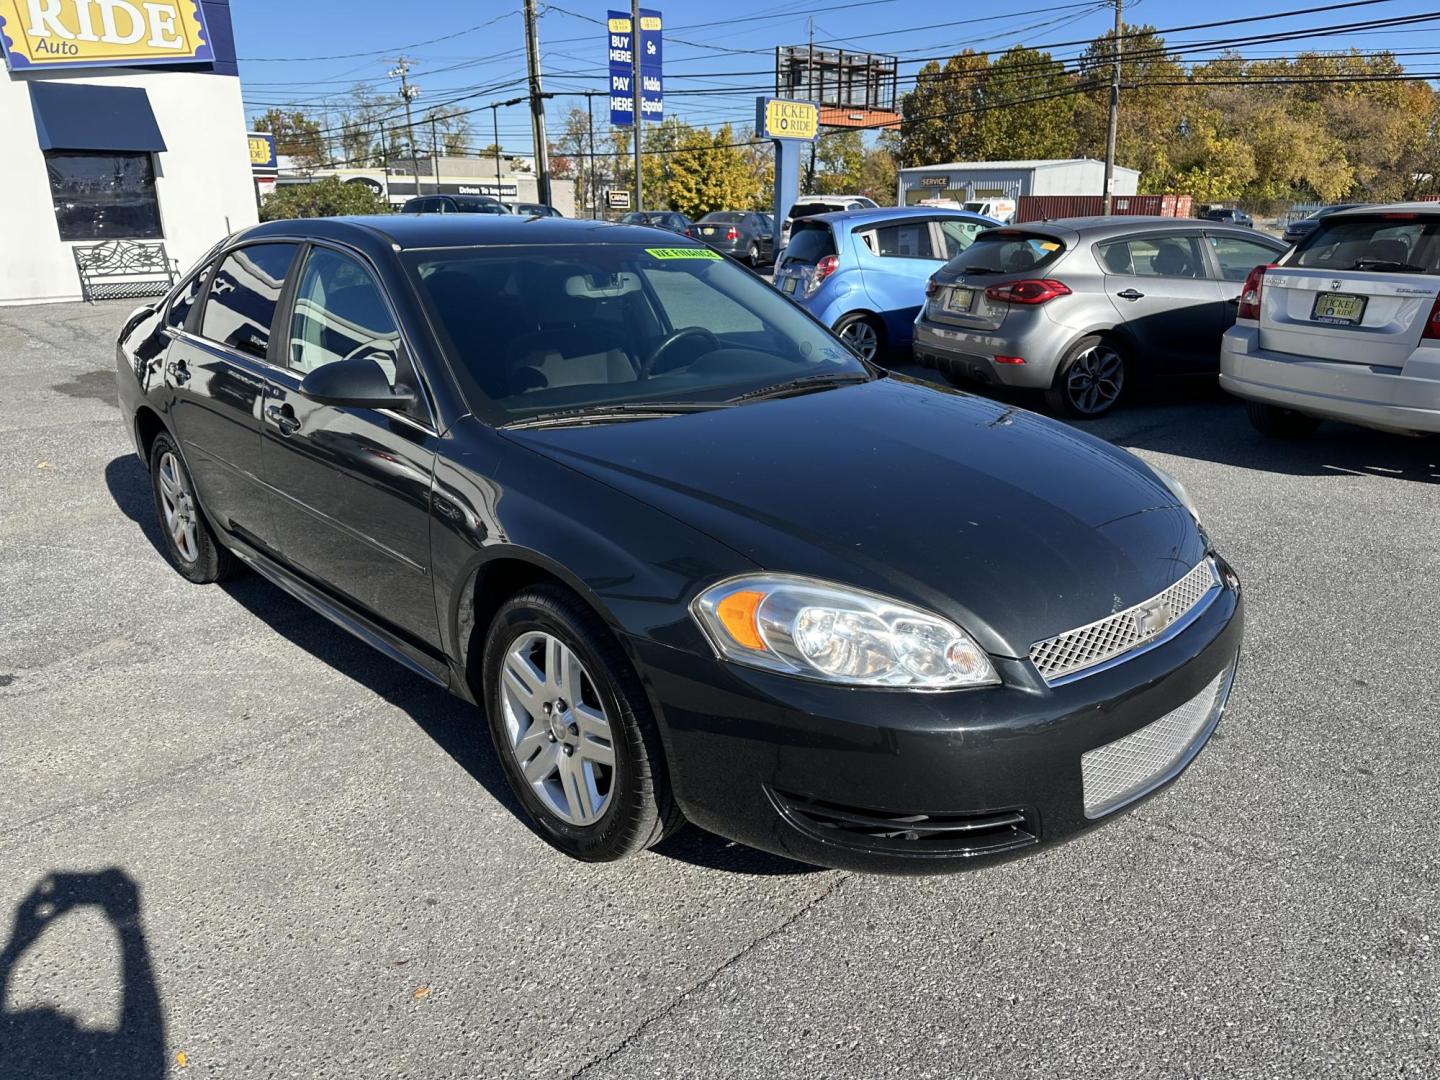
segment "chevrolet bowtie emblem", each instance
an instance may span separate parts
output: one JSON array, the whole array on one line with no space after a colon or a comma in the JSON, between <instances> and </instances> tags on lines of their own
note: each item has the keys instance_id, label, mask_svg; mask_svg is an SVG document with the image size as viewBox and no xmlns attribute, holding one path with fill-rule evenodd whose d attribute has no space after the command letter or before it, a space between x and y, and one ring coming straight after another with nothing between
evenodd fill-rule
<instances>
[{"instance_id":1,"label":"chevrolet bowtie emblem","mask_svg":"<svg viewBox=\"0 0 1440 1080\"><path fill-rule=\"evenodd\" d=\"M1138 607L1135 613L1136 628L1142 638L1150 638L1159 634L1175 621L1175 614L1170 602L1161 600Z\"/></svg>"}]
</instances>

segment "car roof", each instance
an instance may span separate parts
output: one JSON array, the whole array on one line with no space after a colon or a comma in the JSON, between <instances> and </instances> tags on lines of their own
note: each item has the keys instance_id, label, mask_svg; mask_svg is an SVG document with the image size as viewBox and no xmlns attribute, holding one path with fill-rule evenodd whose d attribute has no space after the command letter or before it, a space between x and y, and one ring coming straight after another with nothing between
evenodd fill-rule
<instances>
[{"instance_id":1,"label":"car roof","mask_svg":"<svg viewBox=\"0 0 1440 1080\"><path fill-rule=\"evenodd\" d=\"M801 219L808 224L816 222L834 225L855 227L910 217L943 218L974 222L990 226L998 226L1000 222L973 212L950 208L913 206L909 207L870 208L826 213Z\"/></svg>"},{"instance_id":2,"label":"car roof","mask_svg":"<svg viewBox=\"0 0 1440 1080\"><path fill-rule=\"evenodd\" d=\"M649 244L670 247L687 246L687 242L673 234L642 226L572 218L532 217L516 215L390 215L274 221L256 226L236 236L249 240L269 238L328 239L364 248L379 240L397 250L483 246L594 244Z\"/></svg>"},{"instance_id":3,"label":"car roof","mask_svg":"<svg viewBox=\"0 0 1440 1080\"><path fill-rule=\"evenodd\" d=\"M1430 201L1413 201L1384 204L1359 204L1343 210L1336 211L1332 216L1366 216L1387 213L1420 213L1440 216L1440 202Z\"/></svg>"},{"instance_id":4,"label":"car roof","mask_svg":"<svg viewBox=\"0 0 1440 1080\"><path fill-rule=\"evenodd\" d=\"M1065 238L1072 242L1127 235L1136 232L1178 232L1203 228L1207 231L1223 231L1237 236L1270 240L1275 239L1249 228L1219 223L1202 219L1136 215L1132 216L1099 216L1060 218L1047 221L1033 221L1004 226L1007 230L1017 230Z\"/></svg>"}]
</instances>

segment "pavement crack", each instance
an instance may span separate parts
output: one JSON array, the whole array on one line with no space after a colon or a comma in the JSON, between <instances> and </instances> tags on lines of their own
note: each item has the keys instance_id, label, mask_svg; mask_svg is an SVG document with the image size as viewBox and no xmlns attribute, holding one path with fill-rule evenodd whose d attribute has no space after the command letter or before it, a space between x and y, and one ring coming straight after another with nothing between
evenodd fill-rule
<instances>
[{"instance_id":1,"label":"pavement crack","mask_svg":"<svg viewBox=\"0 0 1440 1080\"><path fill-rule=\"evenodd\" d=\"M653 1025L669 1017L694 996L704 991L732 968L762 945L783 933L832 895L854 875L842 872L837 874L825 889L773 927L753 939L709 973L684 990L658 1011L645 1019L609 1050L595 1057L570 1075L569 1080L581 1080L587 1074L613 1060L641 1038Z\"/></svg>"}]
</instances>

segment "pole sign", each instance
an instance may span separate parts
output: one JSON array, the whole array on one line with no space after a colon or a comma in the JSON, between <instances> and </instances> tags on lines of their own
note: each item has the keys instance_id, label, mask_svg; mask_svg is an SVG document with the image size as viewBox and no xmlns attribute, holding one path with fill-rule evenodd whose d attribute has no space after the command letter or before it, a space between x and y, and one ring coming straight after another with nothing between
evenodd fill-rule
<instances>
[{"instance_id":1,"label":"pole sign","mask_svg":"<svg viewBox=\"0 0 1440 1080\"><path fill-rule=\"evenodd\" d=\"M607 20L611 124L617 126L629 126L633 120L634 91L633 84L632 51L634 36L629 12L610 10ZM662 17L660 11L641 9L639 39L641 79L641 111L643 120L658 121L664 117Z\"/></svg>"},{"instance_id":2,"label":"pole sign","mask_svg":"<svg viewBox=\"0 0 1440 1080\"><path fill-rule=\"evenodd\" d=\"M618 209L628 210L631 206L631 191L620 189L609 189L606 194L607 205L609 209Z\"/></svg>"},{"instance_id":3,"label":"pole sign","mask_svg":"<svg viewBox=\"0 0 1440 1080\"><path fill-rule=\"evenodd\" d=\"M268 133L248 132L247 137L252 171L260 173L277 171L278 167L274 136Z\"/></svg>"},{"instance_id":4,"label":"pole sign","mask_svg":"<svg viewBox=\"0 0 1440 1080\"><path fill-rule=\"evenodd\" d=\"M0 44L10 71L65 67L76 68L162 64L212 63L216 58L200 0L0 0Z\"/></svg>"},{"instance_id":5,"label":"pole sign","mask_svg":"<svg viewBox=\"0 0 1440 1080\"><path fill-rule=\"evenodd\" d=\"M776 140L792 140L812 142L818 137L819 123L819 107L814 103L765 97L757 98L756 129L759 136Z\"/></svg>"}]
</instances>

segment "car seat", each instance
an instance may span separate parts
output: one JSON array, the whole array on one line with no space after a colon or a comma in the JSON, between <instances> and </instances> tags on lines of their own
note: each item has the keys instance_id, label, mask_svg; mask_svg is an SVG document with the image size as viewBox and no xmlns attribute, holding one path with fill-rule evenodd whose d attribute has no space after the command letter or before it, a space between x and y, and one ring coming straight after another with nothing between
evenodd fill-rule
<instances>
[{"instance_id":1,"label":"car seat","mask_svg":"<svg viewBox=\"0 0 1440 1080\"><path fill-rule=\"evenodd\" d=\"M1151 261L1152 270L1158 275L1172 277L1196 277L1190 258L1179 243L1167 241L1157 245L1157 249Z\"/></svg>"}]
</instances>

